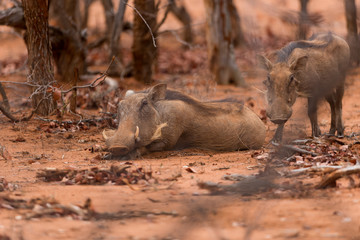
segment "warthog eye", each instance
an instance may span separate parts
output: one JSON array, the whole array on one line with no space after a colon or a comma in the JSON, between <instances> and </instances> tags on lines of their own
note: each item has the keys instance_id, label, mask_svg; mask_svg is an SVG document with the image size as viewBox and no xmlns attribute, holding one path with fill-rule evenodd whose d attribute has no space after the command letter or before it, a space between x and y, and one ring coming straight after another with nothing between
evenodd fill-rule
<instances>
[{"instance_id":1,"label":"warthog eye","mask_svg":"<svg viewBox=\"0 0 360 240\"><path fill-rule=\"evenodd\" d=\"M295 80L293 73L291 76L290 74L289 80L290 78L289 85L294 81L294 78Z\"/></svg>"},{"instance_id":2,"label":"warthog eye","mask_svg":"<svg viewBox=\"0 0 360 240\"><path fill-rule=\"evenodd\" d=\"M272 86L271 85L271 80L269 75L268 75L266 80L263 81L263 84L268 87Z\"/></svg>"},{"instance_id":3,"label":"warthog eye","mask_svg":"<svg viewBox=\"0 0 360 240\"><path fill-rule=\"evenodd\" d=\"M288 84L287 89L288 87L288 91L290 91L290 88L289 88L291 84L295 79L294 75L292 75L294 74L290 75Z\"/></svg>"},{"instance_id":4,"label":"warthog eye","mask_svg":"<svg viewBox=\"0 0 360 240\"><path fill-rule=\"evenodd\" d=\"M142 108L147 105L148 105L148 100L147 99L143 99L141 103L141 108Z\"/></svg>"}]
</instances>

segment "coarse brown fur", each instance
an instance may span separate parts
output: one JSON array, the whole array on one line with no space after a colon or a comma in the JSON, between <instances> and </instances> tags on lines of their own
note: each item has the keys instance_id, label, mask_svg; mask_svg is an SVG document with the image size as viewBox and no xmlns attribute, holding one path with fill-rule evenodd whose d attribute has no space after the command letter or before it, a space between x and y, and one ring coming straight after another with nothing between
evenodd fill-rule
<instances>
[{"instance_id":1,"label":"coarse brown fur","mask_svg":"<svg viewBox=\"0 0 360 240\"><path fill-rule=\"evenodd\" d=\"M292 114L292 106L295 102L297 96L308 97L308 115L310 119L312 128L312 136L319 136L321 133L317 121L317 109L318 101L322 98L326 98L330 105L331 109L331 121L330 134L336 134L343 136L344 128L342 118L342 100L344 92L344 84L346 71L349 63L350 52L349 47L345 40L331 33L315 35L306 41L300 41L292 42L277 52L277 61L273 63L263 56L260 58L262 66L268 70L268 78L264 82L268 89L267 94L268 106L267 113L271 121L279 125L275 136L275 140L281 140L283 126Z\"/></svg>"},{"instance_id":2,"label":"coarse brown fur","mask_svg":"<svg viewBox=\"0 0 360 240\"><path fill-rule=\"evenodd\" d=\"M114 155L119 155L123 158L133 158L140 154L147 152L186 148L190 147L220 151L230 151L259 148L263 145L265 137L265 127L259 117L241 103L237 101L231 100L208 102L201 102L196 99L177 91L167 89L165 84L159 84L147 90L129 95L119 103L119 125L116 131L107 131L104 135L106 143L110 150Z\"/></svg>"}]
</instances>

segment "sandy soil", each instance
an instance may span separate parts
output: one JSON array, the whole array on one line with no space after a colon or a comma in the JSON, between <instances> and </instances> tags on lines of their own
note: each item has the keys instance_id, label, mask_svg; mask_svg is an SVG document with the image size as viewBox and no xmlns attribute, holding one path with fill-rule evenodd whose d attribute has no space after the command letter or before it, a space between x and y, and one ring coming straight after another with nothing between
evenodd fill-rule
<instances>
[{"instance_id":1,"label":"sandy soil","mask_svg":"<svg viewBox=\"0 0 360 240\"><path fill-rule=\"evenodd\" d=\"M274 151L268 143L274 133L275 126L267 120L267 137L265 146L259 150L224 153L217 153L193 149L152 154L133 161L101 160L98 156L103 152L91 152L104 144L101 134L102 129L110 127L102 124L76 128L51 128L50 123L34 118L28 122L10 123L4 115L0 114L0 145L5 146L12 159L7 160L0 156L0 179L5 178L10 187L0 194L0 238L6 235L13 239L37 240L60 239L286 239L360 239L360 192L358 188L348 188L338 182L337 187L323 190L315 190L312 186L321 180L321 176L306 175L293 178L280 178L280 182L291 185L311 186L305 190L293 188L275 188L261 193L245 196L238 193L214 194L199 188L198 183L203 181L229 185L235 182L222 179L224 175L236 174L251 175L264 171L267 161L257 156ZM255 54L245 49L237 50L238 62L251 88L242 89L231 86L218 86L212 82L206 69L206 63L198 64L194 71L186 74L176 74L162 71L155 75L156 82L166 82L172 87L206 100L233 97L240 99L260 116L265 106L262 81L263 74L247 57ZM66 185L62 182L45 182L35 175L42 170L50 168L79 170L93 168L107 169L113 165L121 167L128 166L132 169L142 168L153 173L153 179L134 185ZM260 36L266 33L266 28L270 26L273 32L288 38L295 27L286 25L275 19L275 9L297 9L295 1L274 0L266 6L260 1L237 1L240 12L244 15L245 30L253 31ZM83 206L87 199L91 199L91 210L100 213L108 213L118 217L81 219L78 215L64 216L60 214L51 217L25 218L33 209L10 209L2 202L5 197L27 200L36 199L54 199L61 204ZM1 36L0 57L1 69L0 81L26 81L26 70L9 75L12 71L19 68L26 58L26 50L22 40L11 35ZM356 135L360 132L359 78L360 68L350 70L346 83L343 114L347 135L354 135L345 141L357 141ZM313 1L309 9L322 12L325 22L313 31L332 29L341 35L345 35L342 1L329 1L325 10L322 1ZM311 135L309 120L306 116L306 100L298 99L294 107L294 114L286 125L285 139L303 139ZM13 110L17 115L30 113L27 97L31 95L28 88L5 84ZM167 35L160 38L163 48L160 52L160 70L168 57L178 56L179 50L171 55L171 50L179 46L172 35ZM203 61L206 57L203 35L203 25L196 30L199 40L198 46L188 54L198 57L194 62ZM320 127L324 133L328 130L330 122L330 110L328 104L322 103L319 110ZM202 1L185 1L196 23L203 21ZM116 79L123 89L132 88L140 89L144 87L130 79ZM281 160L276 169L279 173L300 167ZM78 108L79 113L85 116L100 115L99 110ZM90 24L94 28L103 26L103 19L95 13ZM178 23L171 17L164 28L178 28ZM131 34L125 33L124 39L126 49L130 43ZM66 115L65 120L76 120L76 116ZM195 172L188 172L186 166L190 166ZM104 69L105 64L94 68ZM339 166L346 160L340 159ZM95 6L93 11L100 11Z\"/></svg>"}]
</instances>

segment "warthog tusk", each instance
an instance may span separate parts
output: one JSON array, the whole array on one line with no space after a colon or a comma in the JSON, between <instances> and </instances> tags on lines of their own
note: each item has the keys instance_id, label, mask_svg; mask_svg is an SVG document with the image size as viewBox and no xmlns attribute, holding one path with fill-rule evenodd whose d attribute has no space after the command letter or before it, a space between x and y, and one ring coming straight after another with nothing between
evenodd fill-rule
<instances>
[{"instance_id":1,"label":"warthog tusk","mask_svg":"<svg viewBox=\"0 0 360 240\"><path fill-rule=\"evenodd\" d=\"M158 124L157 128L154 133L152 137L151 136L151 141L154 141L161 138L162 136L162 131L161 133L162 128L166 127L167 126L169 125L167 123L163 123L159 125Z\"/></svg>"},{"instance_id":2,"label":"warthog tusk","mask_svg":"<svg viewBox=\"0 0 360 240\"><path fill-rule=\"evenodd\" d=\"M136 127L135 136L134 134L135 141L139 136L139 128L137 125Z\"/></svg>"},{"instance_id":3,"label":"warthog tusk","mask_svg":"<svg viewBox=\"0 0 360 240\"><path fill-rule=\"evenodd\" d=\"M106 135L105 131L106 132L107 131L103 130L102 134L104 139L106 140L110 138Z\"/></svg>"}]
</instances>

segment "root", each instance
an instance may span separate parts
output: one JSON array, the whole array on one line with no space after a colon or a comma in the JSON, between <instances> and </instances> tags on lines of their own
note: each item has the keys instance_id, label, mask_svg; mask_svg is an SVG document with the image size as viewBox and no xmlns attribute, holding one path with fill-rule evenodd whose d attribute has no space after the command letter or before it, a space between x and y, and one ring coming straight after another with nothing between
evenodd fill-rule
<instances>
[{"instance_id":1,"label":"root","mask_svg":"<svg viewBox=\"0 0 360 240\"><path fill-rule=\"evenodd\" d=\"M339 169L326 176L316 187L318 189L324 189L328 187L335 186L336 182L337 179L354 174L356 174L360 173L360 165L356 165L354 166L348 167Z\"/></svg>"}]
</instances>

